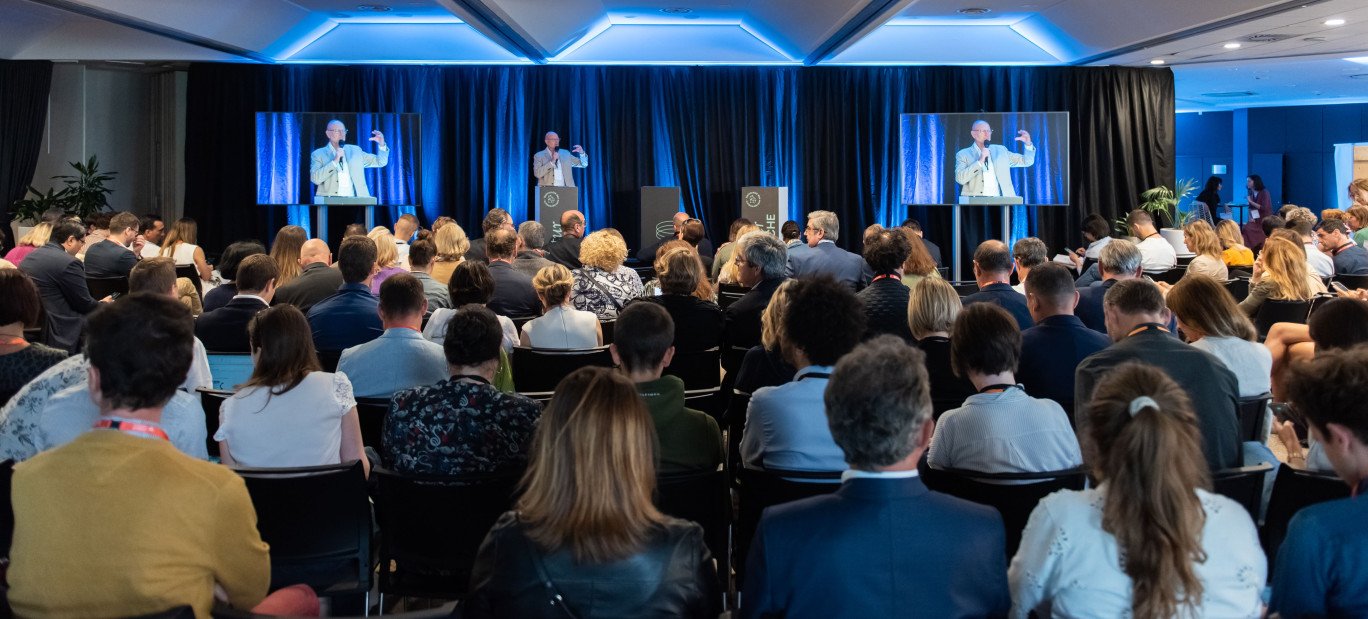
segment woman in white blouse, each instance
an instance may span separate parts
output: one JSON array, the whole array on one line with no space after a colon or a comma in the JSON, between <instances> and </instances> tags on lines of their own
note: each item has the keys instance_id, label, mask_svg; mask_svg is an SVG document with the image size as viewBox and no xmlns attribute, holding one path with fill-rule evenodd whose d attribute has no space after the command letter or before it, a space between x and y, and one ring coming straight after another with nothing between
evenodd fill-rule
<instances>
[{"instance_id":1,"label":"woman in white blouse","mask_svg":"<svg viewBox=\"0 0 1368 619\"><path fill-rule=\"evenodd\" d=\"M1013 600L1012 617L1025 619L1033 609L1043 617L1132 617L1139 619L1199 618L1256 618L1262 615L1261 592L1265 585L1267 565L1250 515L1235 501L1210 492L1210 476L1202 452L1200 433L1184 391L1160 370L1136 363L1121 365L1102 380L1079 422L1084 433L1085 457L1101 485L1086 491L1059 491L1043 499L1033 511L1007 575Z\"/></svg>"},{"instance_id":2,"label":"woman in white blouse","mask_svg":"<svg viewBox=\"0 0 1368 619\"><path fill-rule=\"evenodd\" d=\"M255 366L251 377L221 407L219 428L214 437L219 443L223 464L273 468L316 466L359 460L368 474L370 466L364 451L351 384L345 374L323 372L316 356L307 319L296 307L287 304L270 308L257 314L249 324L249 339Z\"/></svg>"},{"instance_id":3,"label":"woman in white blouse","mask_svg":"<svg viewBox=\"0 0 1368 619\"><path fill-rule=\"evenodd\" d=\"M212 282L213 278L212 270L206 260L203 250L197 244L197 225L195 220L191 218L181 218L173 224L164 239L158 255L174 258L176 266L194 266L203 282Z\"/></svg>"},{"instance_id":4,"label":"woman in white blouse","mask_svg":"<svg viewBox=\"0 0 1368 619\"><path fill-rule=\"evenodd\" d=\"M1190 273L1170 289L1165 298L1167 305L1174 314L1179 328L1191 345L1210 353L1222 361L1236 376L1241 397L1255 396L1269 392L1273 360L1269 349L1258 342L1257 333L1251 321L1240 309L1222 283L1204 275Z\"/></svg>"},{"instance_id":5,"label":"woman in white blouse","mask_svg":"<svg viewBox=\"0 0 1368 619\"><path fill-rule=\"evenodd\" d=\"M523 325L521 336L521 346L535 348L568 350L593 348L602 345L602 328L595 313L578 310L571 306L571 291L576 283L567 267L557 264L553 264L539 270L533 281L533 286L543 305L543 315Z\"/></svg>"}]
</instances>

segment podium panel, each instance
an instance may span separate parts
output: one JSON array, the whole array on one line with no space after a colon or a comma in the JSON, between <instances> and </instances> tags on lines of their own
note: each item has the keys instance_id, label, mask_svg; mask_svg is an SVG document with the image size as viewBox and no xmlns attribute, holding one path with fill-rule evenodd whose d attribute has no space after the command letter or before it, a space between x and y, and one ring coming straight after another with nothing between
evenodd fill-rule
<instances>
[{"instance_id":1,"label":"podium panel","mask_svg":"<svg viewBox=\"0 0 1368 619\"><path fill-rule=\"evenodd\" d=\"M315 234L318 239L327 239L328 225L328 206L365 206L365 224L368 231L374 227L374 217L375 207L378 202L377 198L371 197L314 196L314 203L318 214L315 220L317 224Z\"/></svg>"},{"instance_id":2,"label":"podium panel","mask_svg":"<svg viewBox=\"0 0 1368 619\"><path fill-rule=\"evenodd\" d=\"M659 240L674 235L673 218L680 210L681 191L679 187L643 186L641 190L639 239L638 249L650 246Z\"/></svg>"},{"instance_id":3,"label":"podium panel","mask_svg":"<svg viewBox=\"0 0 1368 619\"><path fill-rule=\"evenodd\" d=\"M535 219L545 227L550 234L546 241L562 236L560 224L562 214L567 211L578 210L578 190L574 187L536 186L536 196Z\"/></svg>"},{"instance_id":4,"label":"podium panel","mask_svg":"<svg viewBox=\"0 0 1368 619\"><path fill-rule=\"evenodd\" d=\"M780 237L780 228L789 218L789 200L787 187L743 187L741 191L741 217L745 217L762 229Z\"/></svg>"}]
</instances>

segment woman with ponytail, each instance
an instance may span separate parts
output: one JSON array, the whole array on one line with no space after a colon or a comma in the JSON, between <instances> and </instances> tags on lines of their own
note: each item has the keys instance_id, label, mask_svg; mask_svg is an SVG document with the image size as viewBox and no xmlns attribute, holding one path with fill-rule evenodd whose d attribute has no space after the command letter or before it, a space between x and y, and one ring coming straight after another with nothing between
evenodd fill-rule
<instances>
[{"instance_id":1,"label":"woman with ponytail","mask_svg":"<svg viewBox=\"0 0 1368 619\"><path fill-rule=\"evenodd\" d=\"M1032 609L1051 617L1132 617L1140 619L1260 617L1267 566L1252 520L1237 502L1209 491L1211 484L1197 424L1187 394L1163 372L1146 364L1126 363L1105 375L1086 410L1088 433L1082 438L1085 459L1100 485L1086 491L1060 491L1043 499L1032 513L1008 575L1013 601L1012 617L1026 618Z\"/></svg>"}]
</instances>

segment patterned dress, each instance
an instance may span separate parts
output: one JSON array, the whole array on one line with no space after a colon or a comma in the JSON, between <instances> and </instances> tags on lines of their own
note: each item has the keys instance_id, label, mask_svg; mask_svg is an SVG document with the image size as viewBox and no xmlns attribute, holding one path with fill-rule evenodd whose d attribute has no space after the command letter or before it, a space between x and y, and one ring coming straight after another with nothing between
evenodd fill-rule
<instances>
[{"instance_id":1,"label":"patterned dress","mask_svg":"<svg viewBox=\"0 0 1368 619\"><path fill-rule=\"evenodd\" d=\"M574 282L571 294L572 305L575 309L594 313L601 320L612 320L616 318L620 307L642 294L643 286L640 277L630 269L619 269L611 273L596 267L586 265L572 271Z\"/></svg>"},{"instance_id":2,"label":"patterned dress","mask_svg":"<svg viewBox=\"0 0 1368 619\"><path fill-rule=\"evenodd\" d=\"M384 463L396 472L412 474L453 474L498 472L525 466L531 437L541 414L541 407L536 401L519 395L502 393L490 385L465 381L452 377L430 386L421 386L396 392L391 399L390 410L385 419L382 442Z\"/></svg>"}]
</instances>

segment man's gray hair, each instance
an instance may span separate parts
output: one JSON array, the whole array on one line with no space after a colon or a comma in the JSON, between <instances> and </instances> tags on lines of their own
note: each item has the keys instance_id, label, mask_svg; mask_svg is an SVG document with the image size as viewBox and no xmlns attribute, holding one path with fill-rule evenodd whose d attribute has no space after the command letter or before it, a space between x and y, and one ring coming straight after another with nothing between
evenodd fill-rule
<instances>
[{"instance_id":1,"label":"man's gray hair","mask_svg":"<svg viewBox=\"0 0 1368 619\"><path fill-rule=\"evenodd\" d=\"M1291 209L1285 219L1286 227L1291 229L1303 237L1308 237L1313 234L1317 225L1317 216L1310 209L1303 207L1296 207Z\"/></svg>"},{"instance_id":2,"label":"man's gray hair","mask_svg":"<svg viewBox=\"0 0 1368 619\"><path fill-rule=\"evenodd\" d=\"M735 251L740 253L747 262L761 268L762 278L766 280L784 277L787 266L787 249L785 244L768 231L758 230L746 234L737 240L737 247Z\"/></svg>"},{"instance_id":3,"label":"man's gray hair","mask_svg":"<svg viewBox=\"0 0 1368 619\"><path fill-rule=\"evenodd\" d=\"M1035 237L1028 237L1018 240L1014 245L1012 254L1020 266L1028 269L1045 263L1048 259L1048 249L1043 241Z\"/></svg>"},{"instance_id":4,"label":"man's gray hair","mask_svg":"<svg viewBox=\"0 0 1368 619\"><path fill-rule=\"evenodd\" d=\"M545 243L545 236L544 227L539 222L530 220L522 223L518 228L518 233L522 240L526 249L539 249L543 247Z\"/></svg>"},{"instance_id":5,"label":"man's gray hair","mask_svg":"<svg viewBox=\"0 0 1368 619\"><path fill-rule=\"evenodd\" d=\"M869 470L887 467L904 459L921 445L916 444L920 428L931 416L932 408L924 353L894 335L882 335L858 346L837 363L824 393L824 401L829 428L836 443L842 449L847 463L854 469Z\"/></svg>"},{"instance_id":6,"label":"man's gray hair","mask_svg":"<svg viewBox=\"0 0 1368 619\"><path fill-rule=\"evenodd\" d=\"M824 240L829 240L834 241L838 239L839 231L839 221L835 212L820 210L809 213L808 218L808 225L824 231Z\"/></svg>"},{"instance_id":7,"label":"man's gray hair","mask_svg":"<svg viewBox=\"0 0 1368 619\"><path fill-rule=\"evenodd\" d=\"M1141 268L1142 256L1137 246L1128 240L1124 239L1113 239L1106 244L1099 253L1099 269L1114 275L1132 275Z\"/></svg>"}]
</instances>

